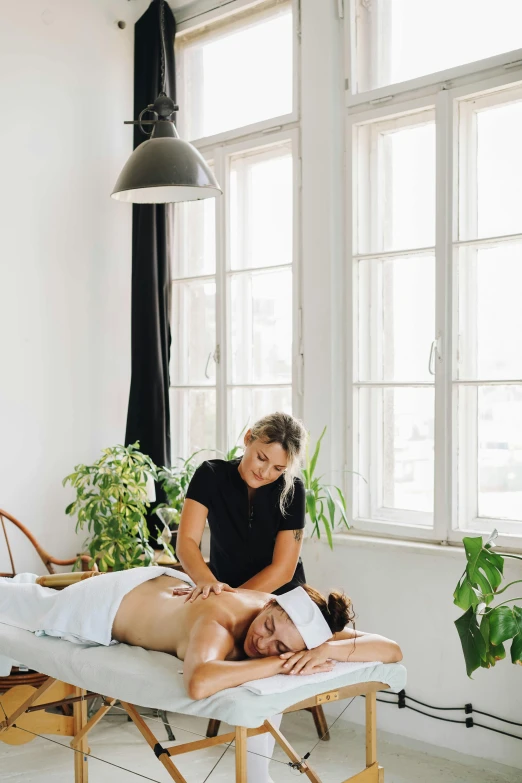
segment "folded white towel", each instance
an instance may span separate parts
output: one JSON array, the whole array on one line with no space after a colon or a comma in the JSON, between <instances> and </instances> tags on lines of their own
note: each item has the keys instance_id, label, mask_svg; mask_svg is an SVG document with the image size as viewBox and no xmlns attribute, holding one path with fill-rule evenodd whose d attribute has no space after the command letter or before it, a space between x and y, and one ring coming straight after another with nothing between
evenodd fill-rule
<instances>
[{"instance_id":1,"label":"folded white towel","mask_svg":"<svg viewBox=\"0 0 522 783\"><path fill-rule=\"evenodd\" d=\"M332 671L309 675L289 675L283 674L261 679L254 680L246 682L240 687L245 688L259 695L266 695L284 692L299 688L306 685L318 683L330 680L340 676L348 674L358 670L381 665L381 662L337 662Z\"/></svg>"}]
</instances>

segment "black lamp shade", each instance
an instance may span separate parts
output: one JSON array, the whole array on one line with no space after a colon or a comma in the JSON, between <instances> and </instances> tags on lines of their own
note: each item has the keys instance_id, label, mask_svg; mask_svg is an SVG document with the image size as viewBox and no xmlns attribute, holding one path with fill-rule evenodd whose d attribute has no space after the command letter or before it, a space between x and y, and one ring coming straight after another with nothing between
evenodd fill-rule
<instances>
[{"instance_id":1,"label":"black lamp shade","mask_svg":"<svg viewBox=\"0 0 522 783\"><path fill-rule=\"evenodd\" d=\"M196 200L219 196L222 192L209 166L198 150L189 143L171 135L154 138L154 133L152 138L144 142L134 150L121 172L111 197L120 201L135 203L166 203Z\"/></svg>"}]
</instances>

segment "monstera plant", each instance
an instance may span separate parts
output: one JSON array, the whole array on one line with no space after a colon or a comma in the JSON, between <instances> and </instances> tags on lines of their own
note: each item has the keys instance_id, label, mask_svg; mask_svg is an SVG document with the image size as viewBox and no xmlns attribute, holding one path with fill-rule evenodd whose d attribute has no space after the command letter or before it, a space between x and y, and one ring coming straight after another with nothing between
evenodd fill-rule
<instances>
[{"instance_id":1,"label":"monstera plant","mask_svg":"<svg viewBox=\"0 0 522 783\"><path fill-rule=\"evenodd\" d=\"M522 583L522 580L516 580L501 587L503 579L504 558L522 559L521 555L494 552L495 540L498 534L496 529L484 544L482 537L467 537L463 539L467 561L466 568L458 583L454 593L454 603L464 611L463 615L455 621L462 645L468 677L479 668L491 668L497 661L506 658L505 643L511 640L510 652L512 663L522 665L522 607L514 605L514 601L522 601L520 597L496 600L515 584Z\"/></svg>"}]
</instances>

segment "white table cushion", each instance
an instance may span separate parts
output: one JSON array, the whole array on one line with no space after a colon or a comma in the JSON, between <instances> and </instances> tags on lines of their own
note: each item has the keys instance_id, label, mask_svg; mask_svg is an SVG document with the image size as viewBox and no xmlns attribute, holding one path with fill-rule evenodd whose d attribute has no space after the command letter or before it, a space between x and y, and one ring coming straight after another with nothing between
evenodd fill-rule
<instances>
[{"instance_id":1,"label":"white table cushion","mask_svg":"<svg viewBox=\"0 0 522 783\"><path fill-rule=\"evenodd\" d=\"M106 647L77 645L57 638L37 637L32 633L0 623L0 656L20 662L30 668L85 689L137 705L221 720L233 725L255 728L268 718L303 700L322 692L361 682L381 682L389 685L392 691L398 691L405 687L406 669L400 664L374 664L359 668L349 664L342 674L332 672L326 681L299 683L300 676L280 676L296 684L291 689L259 695L244 686L223 690L205 699L197 701L188 698L181 673L184 662L170 655L121 644Z\"/></svg>"}]
</instances>

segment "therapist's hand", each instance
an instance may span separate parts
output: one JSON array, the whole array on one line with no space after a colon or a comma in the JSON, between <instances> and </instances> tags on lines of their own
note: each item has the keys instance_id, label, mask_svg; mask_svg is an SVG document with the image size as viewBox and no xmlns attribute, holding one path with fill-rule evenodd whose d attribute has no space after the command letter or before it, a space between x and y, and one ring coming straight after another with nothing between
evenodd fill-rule
<instances>
[{"instance_id":1,"label":"therapist's hand","mask_svg":"<svg viewBox=\"0 0 522 783\"><path fill-rule=\"evenodd\" d=\"M221 594L223 592L236 592L236 589L231 587L226 583L216 581L210 582L206 582L198 583L195 588L189 589L185 602L193 602L200 596L205 600L211 592L217 595ZM179 595L185 592L186 588L180 588Z\"/></svg>"},{"instance_id":2,"label":"therapist's hand","mask_svg":"<svg viewBox=\"0 0 522 783\"><path fill-rule=\"evenodd\" d=\"M283 672L287 674L297 674L306 675L329 671L333 670L334 662L330 657L332 651L325 645L321 645L311 650L305 650L293 653L293 652L284 653L279 656L282 659L286 659L286 663L283 664Z\"/></svg>"}]
</instances>

